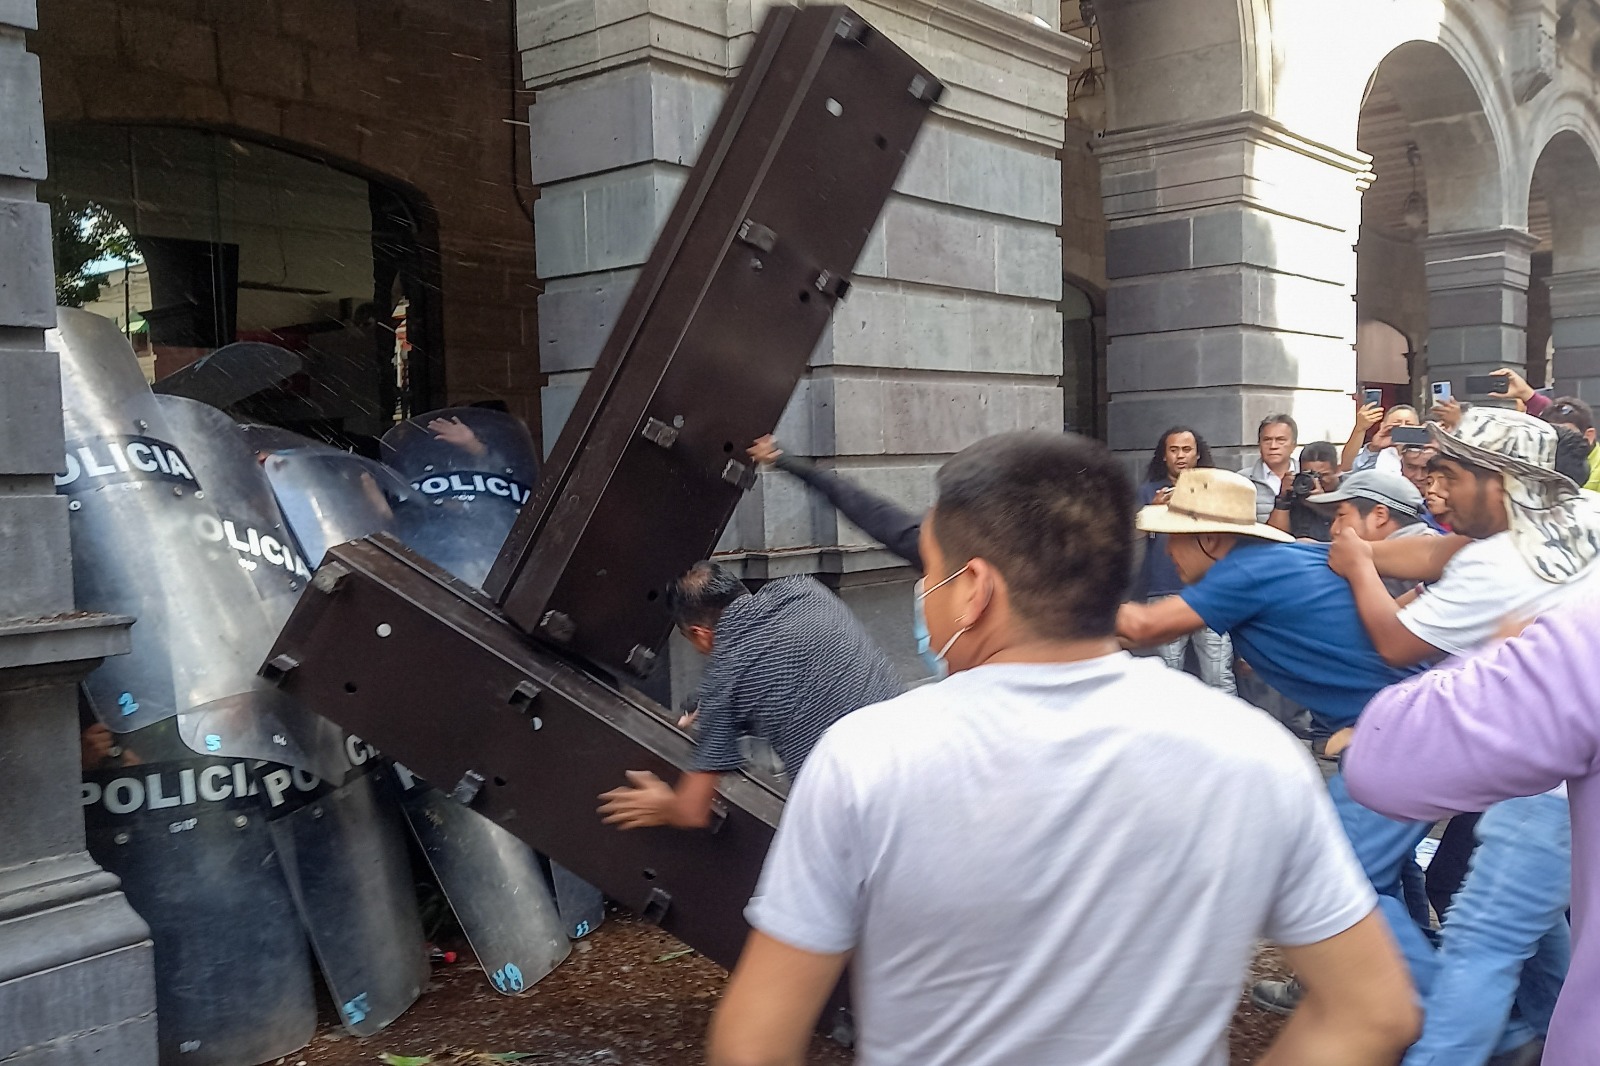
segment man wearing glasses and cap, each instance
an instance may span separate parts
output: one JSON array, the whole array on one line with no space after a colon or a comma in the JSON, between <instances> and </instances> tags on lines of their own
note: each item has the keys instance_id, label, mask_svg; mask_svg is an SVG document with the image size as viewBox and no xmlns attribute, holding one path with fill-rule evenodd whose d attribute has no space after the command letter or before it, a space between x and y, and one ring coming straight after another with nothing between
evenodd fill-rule
<instances>
[{"instance_id":1,"label":"man wearing glasses and cap","mask_svg":"<svg viewBox=\"0 0 1600 1066\"><path fill-rule=\"evenodd\" d=\"M1574 483L1554 470L1557 436L1553 426L1527 415L1499 408L1472 408L1452 433L1434 427L1438 454L1431 464L1459 535L1425 544L1373 544L1346 533L1335 539L1328 565L1348 579L1365 627L1386 663L1403 666L1474 653L1506 629L1567 601L1600 592L1600 514ZM1442 932L1438 978L1428 994L1425 1032L1405 1063L1484 1063L1492 1052L1537 1047L1537 1033L1546 1029L1571 948L1565 915L1570 899L1570 819L1564 786L1542 794L1503 801L1485 812L1477 827L1479 846ZM1387 814L1429 818L1436 812L1408 772L1381 776L1368 772L1358 798ZM1436 581L1412 603L1400 607L1387 593L1384 577ZM1407 760L1426 760L1428 750L1412 750ZM1522 1015L1507 1025L1514 1001Z\"/></svg>"}]
</instances>

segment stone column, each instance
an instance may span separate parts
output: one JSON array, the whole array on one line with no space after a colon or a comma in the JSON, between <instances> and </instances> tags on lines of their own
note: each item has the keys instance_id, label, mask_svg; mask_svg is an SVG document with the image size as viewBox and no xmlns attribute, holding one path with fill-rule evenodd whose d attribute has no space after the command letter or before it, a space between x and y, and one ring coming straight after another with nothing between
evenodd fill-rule
<instances>
[{"instance_id":1,"label":"stone column","mask_svg":"<svg viewBox=\"0 0 1600 1066\"><path fill-rule=\"evenodd\" d=\"M1139 464L1167 425L1188 423L1208 439L1219 466L1235 468L1254 456L1257 424L1267 414L1287 410L1300 422L1300 441L1344 440L1351 425L1355 379L1354 244L1362 192L1370 173L1365 158L1309 141L1257 115L1243 115L1107 135L1098 147L1107 220L1109 439L1112 447Z\"/></svg>"},{"instance_id":2,"label":"stone column","mask_svg":"<svg viewBox=\"0 0 1600 1066\"><path fill-rule=\"evenodd\" d=\"M94 1061L154 1066L156 1054L152 952L147 929L127 905L115 877L100 870L85 851L79 792L80 774L76 682L105 655L127 651L127 619L74 615L66 501L54 493L52 476L61 464L63 445L57 357L44 349L43 331L55 324L49 209L35 201L34 184L46 174L38 63L25 49L24 32L36 28L33 0L0 0L0 370L0 812L0 1064L67 1066Z\"/></svg>"},{"instance_id":3,"label":"stone column","mask_svg":"<svg viewBox=\"0 0 1600 1066\"><path fill-rule=\"evenodd\" d=\"M1548 279L1554 350L1551 377L1556 395L1576 395L1593 406L1600 405L1600 270L1583 270L1552 275Z\"/></svg>"},{"instance_id":4,"label":"stone column","mask_svg":"<svg viewBox=\"0 0 1600 1066\"><path fill-rule=\"evenodd\" d=\"M1429 381L1450 380L1455 397L1469 399L1464 380L1468 375L1484 375L1500 367L1526 368L1527 293L1533 252L1539 242L1526 231L1506 228L1430 235L1423 242L1429 298L1429 331L1426 351Z\"/></svg>"},{"instance_id":5,"label":"stone column","mask_svg":"<svg viewBox=\"0 0 1600 1066\"><path fill-rule=\"evenodd\" d=\"M930 503L934 471L943 458L985 435L1012 429L1062 426L1060 171L1068 69L1086 53L1082 42L981 0L912 0L880 5L868 1L855 9L944 80L949 89L931 117L857 268L854 288L834 318L778 431L787 451L813 457L915 510ZM551 377L544 398L546 442L552 442L687 172L766 5L667 5L657 1L522 0L520 22L526 83L541 92L530 114L534 178L542 187L536 220L542 369ZM768 471L742 508L721 546L754 579L813 572L834 584L911 673L916 671L910 638L909 572L790 476ZM1054 24L1059 14L1050 3L1032 3L1038 14Z\"/></svg>"}]
</instances>

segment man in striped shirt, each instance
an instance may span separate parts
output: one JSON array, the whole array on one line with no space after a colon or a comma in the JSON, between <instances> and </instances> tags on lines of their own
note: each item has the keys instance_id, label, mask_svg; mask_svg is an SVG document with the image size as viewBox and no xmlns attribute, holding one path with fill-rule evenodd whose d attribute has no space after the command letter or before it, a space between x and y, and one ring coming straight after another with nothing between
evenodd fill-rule
<instances>
[{"instance_id":1,"label":"man in striped shirt","mask_svg":"<svg viewBox=\"0 0 1600 1066\"><path fill-rule=\"evenodd\" d=\"M706 825L720 774L740 769L745 760L743 738L754 735L768 742L792 779L826 729L850 711L899 696L904 687L888 659L840 599L809 576L790 577L771 582L752 595L727 568L709 561L696 564L669 592L669 606L679 630L708 659L694 714L682 724L693 727L697 739L693 761L674 788L647 771L628 771L629 786L602 794L602 820L623 830L660 825L694 828Z\"/></svg>"}]
</instances>

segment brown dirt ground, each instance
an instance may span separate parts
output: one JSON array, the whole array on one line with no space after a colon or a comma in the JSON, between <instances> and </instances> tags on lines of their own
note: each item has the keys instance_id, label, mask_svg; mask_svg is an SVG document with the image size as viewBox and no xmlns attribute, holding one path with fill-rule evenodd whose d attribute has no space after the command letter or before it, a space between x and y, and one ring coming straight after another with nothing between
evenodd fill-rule
<instances>
[{"instance_id":1,"label":"brown dirt ground","mask_svg":"<svg viewBox=\"0 0 1600 1066\"><path fill-rule=\"evenodd\" d=\"M613 912L599 931L576 945L567 962L525 994L511 999L496 994L468 955L453 965L439 966L420 1000L383 1033L362 1040L348 1036L339 1026L331 1004L324 1004L317 1034L309 1046L276 1062L284 1066L373 1066L385 1055L431 1057L431 1066L489 1066L493 1054L520 1053L522 1066L688 1066L701 1063L705 1028L726 976L719 967L694 954L663 958L684 950L683 945L654 927ZM1281 1024L1281 1019L1255 1009L1243 994L1231 1033L1232 1066L1247 1066L1258 1058ZM849 1052L821 1038L814 1040L807 1066L846 1066L851 1060ZM1277 955L1269 950L1258 957L1252 977L1283 975Z\"/></svg>"}]
</instances>

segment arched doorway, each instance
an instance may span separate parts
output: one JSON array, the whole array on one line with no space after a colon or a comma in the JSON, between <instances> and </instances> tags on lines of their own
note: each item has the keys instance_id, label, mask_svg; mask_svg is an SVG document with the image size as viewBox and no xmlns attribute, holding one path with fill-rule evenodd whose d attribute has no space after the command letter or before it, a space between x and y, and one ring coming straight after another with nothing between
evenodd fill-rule
<instances>
[{"instance_id":1,"label":"arched doorway","mask_svg":"<svg viewBox=\"0 0 1600 1066\"><path fill-rule=\"evenodd\" d=\"M1528 362L1532 384L1547 384L1562 395L1576 394L1592 403L1600 399L1600 170L1594 151L1579 133L1570 129L1557 132L1545 145L1536 161L1529 184L1528 230L1538 240L1529 299Z\"/></svg>"},{"instance_id":2,"label":"arched doorway","mask_svg":"<svg viewBox=\"0 0 1600 1066\"><path fill-rule=\"evenodd\" d=\"M406 191L267 145L204 130L164 126L64 124L48 130L50 177L40 191L57 208L57 261L75 262L78 288L62 295L117 321L134 342L151 381L167 377L228 343L259 340L286 348L300 357L300 370L236 402L236 413L359 447L405 415L438 406L443 400L443 354L438 339L436 255L424 214ZM63 246L86 234L106 247L100 261L84 263L81 248L66 256Z\"/></svg>"},{"instance_id":3,"label":"arched doorway","mask_svg":"<svg viewBox=\"0 0 1600 1066\"><path fill-rule=\"evenodd\" d=\"M1368 85L1358 124L1358 148L1372 158L1373 179L1362 198L1358 247L1357 318L1360 323L1386 323L1410 341L1411 362L1406 400L1415 401L1428 380L1451 380L1456 395L1466 397L1465 377L1525 362L1526 292L1534 242L1523 230L1505 225L1504 170L1496 125L1463 65L1441 44L1412 40L1396 47L1380 63Z\"/></svg>"}]
</instances>

